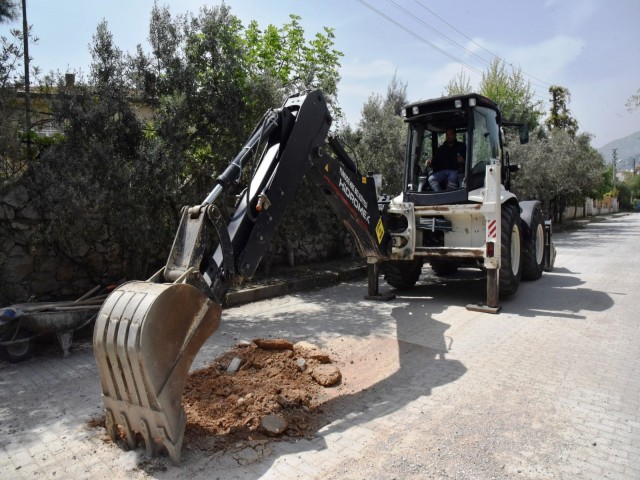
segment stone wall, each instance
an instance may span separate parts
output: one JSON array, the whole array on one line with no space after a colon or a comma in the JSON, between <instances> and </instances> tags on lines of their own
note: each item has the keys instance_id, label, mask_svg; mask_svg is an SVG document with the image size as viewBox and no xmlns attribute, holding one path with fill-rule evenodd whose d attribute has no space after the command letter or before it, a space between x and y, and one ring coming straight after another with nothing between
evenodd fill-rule
<instances>
[{"instance_id":1,"label":"stone wall","mask_svg":"<svg viewBox=\"0 0 640 480\"><path fill-rule=\"evenodd\" d=\"M32 197L24 185L16 185L0 195L0 306L8 303L73 298L81 295L101 282L101 276L115 273L120 269L120 265L114 265L114 261L118 257L119 247L104 237L91 246L80 240L73 245L69 245L63 253L51 243L46 233L46 226L49 220L36 207Z\"/></svg>"},{"instance_id":2,"label":"stone wall","mask_svg":"<svg viewBox=\"0 0 640 480\"><path fill-rule=\"evenodd\" d=\"M64 245L55 245L46 234L47 225L52 221L48 212L39 212L34 201L36 194L31 195L25 186L18 185L0 193L0 307L13 303L77 298L95 286L121 279L127 270L121 259L121 247L111 239L107 231L90 233L91 243L85 239L75 239ZM261 268L267 274L272 266L279 265L303 264L326 258L334 258L352 253L352 242L350 236L339 223L333 214L326 212L315 219L319 226L311 232L300 228L291 229L288 235L279 234L265 255ZM158 265L162 265L166 255L157 261Z\"/></svg>"},{"instance_id":3,"label":"stone wall","mask_svg":"<svg viewBox=\"0 0 640 480\"><path fill-rule=\"evenodd\" d=\"M259 267L263 273L269 274L273 266L281 265L292 266L329 259L358 255L351 235L345 231L335 233L309 234L309 232L296 232L287 239L279 238L272 242Z\"/></svg>"}]
</instances>

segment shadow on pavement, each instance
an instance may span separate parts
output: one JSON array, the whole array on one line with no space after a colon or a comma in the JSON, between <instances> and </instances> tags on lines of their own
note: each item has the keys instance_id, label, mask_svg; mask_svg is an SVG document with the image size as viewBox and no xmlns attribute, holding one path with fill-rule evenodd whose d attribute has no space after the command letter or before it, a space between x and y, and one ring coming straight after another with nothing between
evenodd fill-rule
<instances>
[{"instance_id":1,"label":"shadow on pavement","mask_svg":"<svg viewBox=\"0 0 640 480\"><path fill-rule=\"evenodd\" d=\"M503 303L505 308L524 317L548 316L559 318L582 320L586 319L586 315L580 312L604 312L611 308L614 304L612 297L607 293L588 288L579 287L586 283L580 279L579 273L572 272L565 268L560 268L544 274L539 280L532 282L522 282L518 292L513 298L506 299Z\"/></svg>"},{"instance_id":2,"label":"shadow on pavement","mask_svg":"<svg viewBox=\"0 0 640 480\"><path fill-rule=\"evenodd\" d=\"M234 338L255 338L270 331L273 336L284 335L292 341L306 340L323 344L349 339L349 345L358 344L352 353L355 366L344 365L348 371L345 387L355 390L349 393L332 392L314 420L316 436L308 441L292 441L279 444L278 455L270 455L249 466L252 475L260 476L268 471L279 455L328 449L326 438L334 434L342 434L355 427L361 426L405 408L418 398L431 395L434 388L453 382L465 374L466 368L460 361L447 359L451 341L445 334L450 325L432 318L441 310L430 310L431 305L425 307L426 298L407 298L394 302L365 301L366 286L362 283L340 285L340 299L353 298L353 302L336 299L335 289L328 289L307 293L304 299L304 314L296 310L294 297L290 308L277 309L271 318L266 304L260 317L239 317L228 311L227 322L232 326ZM203 453L185 451L184 463L204 461L208 465L201 478L206 478L220 467L219 462L229 462L229 455L203 460ZM167 472L149 471L158 478L173 478L176 472L171 466ZM375 364L390 356L396 356L397 362L395 366ZM376 356L382 349L386 349L379 361ZM221 465L228 469L232 465ZM348 355L344 362L350 362Z\"/></svg>"}]
</instances>

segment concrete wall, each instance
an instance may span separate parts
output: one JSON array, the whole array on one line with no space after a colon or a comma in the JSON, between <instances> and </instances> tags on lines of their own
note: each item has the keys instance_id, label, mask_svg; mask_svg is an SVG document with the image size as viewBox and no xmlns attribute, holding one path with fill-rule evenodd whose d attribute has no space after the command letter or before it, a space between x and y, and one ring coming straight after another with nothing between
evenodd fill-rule
<instances>
[{"instance_id":1,"label":"concrete wall","mask_svg":"<svg viewBox=\"0 0 640 480\"><path fill-rule=\"evenodd\" d=\"M583 209L583 213L582 217L606 214L615 213L619 211L618 197L606 197L600 200L588 199L586 201ZM573 218L568 216L565 218Z\"/></svg>"}]
</instances>

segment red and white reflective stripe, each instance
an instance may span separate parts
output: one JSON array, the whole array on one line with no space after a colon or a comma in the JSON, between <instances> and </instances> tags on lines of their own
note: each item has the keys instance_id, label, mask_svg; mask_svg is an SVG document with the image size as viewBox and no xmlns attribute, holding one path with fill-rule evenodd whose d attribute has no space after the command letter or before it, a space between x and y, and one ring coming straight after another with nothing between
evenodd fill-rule
<instances>
[{"instance_id":1,"label":"red and white reflective stripe","mask_svg":"<svg viewBox=\"0 0 640 480\"><path fill-rule=\"evenodd\" d=\"M490 220L487 225L488 238L496 238L497 223L496 220Z\"/></svg>"}]
</instances>

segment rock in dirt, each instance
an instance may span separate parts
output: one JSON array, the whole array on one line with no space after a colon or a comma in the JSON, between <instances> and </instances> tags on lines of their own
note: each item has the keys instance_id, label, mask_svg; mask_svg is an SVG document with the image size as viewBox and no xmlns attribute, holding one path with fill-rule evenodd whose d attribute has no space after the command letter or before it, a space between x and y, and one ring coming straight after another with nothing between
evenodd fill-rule
<instances>
[{"instance_id":1,"label":"rock in dirt","mask_svg":"<svg viewBox=\"0 0 640 480\"><path fill-rule=\"evenodd\" d=\"M315 360L322 364L330 363L331 361L329 354L321 349L315 345L305 341L301 341L296 343L293 347L294 352L298 355L304 358L309 359Z\"/></svg>"},{"instance_id":2,"label":"rock in dirt","mask_svg":"<svg viewBox=\"0 0 640 480\"><path fill-rule=\"evenodd\" d=\"M297 360L296 358L295 364L298 370L302 372L303 371L305 370L306 366L306 360L303 358L298 358Z\"/></svg>"},{"instance_id":3,"label":"rock in dirt","mask_svg":"<svg viewBox=\"0 0 640 480\"><path fill-rule=\"evenodd\" d=\"M237 357L234 357L231 361L226 371L228 374L232 374L236 372L240 366L241 364L241 359Z\"/></svg>"},{"instance_id":4,"label":"rock in dirt","mask_svg":"<svg viewBox=\"0 0 640 480\"><path fill-rule=\"evenodd\" d=\"M262 430L269 434L274 435L278 435L282 433L287 429L288 425L286 420L282 416L275 414L269 414L261 419L260 426Z\"/></svg>"},{"instance_id":5,"label":"rock in dirt","mask_svg":"<svg viewBox=\"0 0 640 480\"><path fill-rule=\"evenodd\" d=\"M294 350L297 352L301 350L307 350L318 349L319 347L312 343L305 341L299 341L294 344Z\"/></svg>"},{"instance_id":6,"label":"rock in dirt","mask_svg":"<svg viewBox=\"0 0 640 480\"><path fill-rule=\"evenodd\" d=\"M267 350L293 350L293 343L285 339L280 338L278 339L257 339L253 340L253 343L260 348Z\"/></svg>"},{"instance_id":7,"label":"rock in dirt","mask_svg":"<svg viewBox=\"0 0 640 480\"><path fill-rule=\"evenodd\" d=\"M335 365L331 364L322 364L314 368L311 372L311 376L316 382L322 386L327 387L332 386L338 383L341 379L341 372Z\"/></svg>"}]
</instances>

